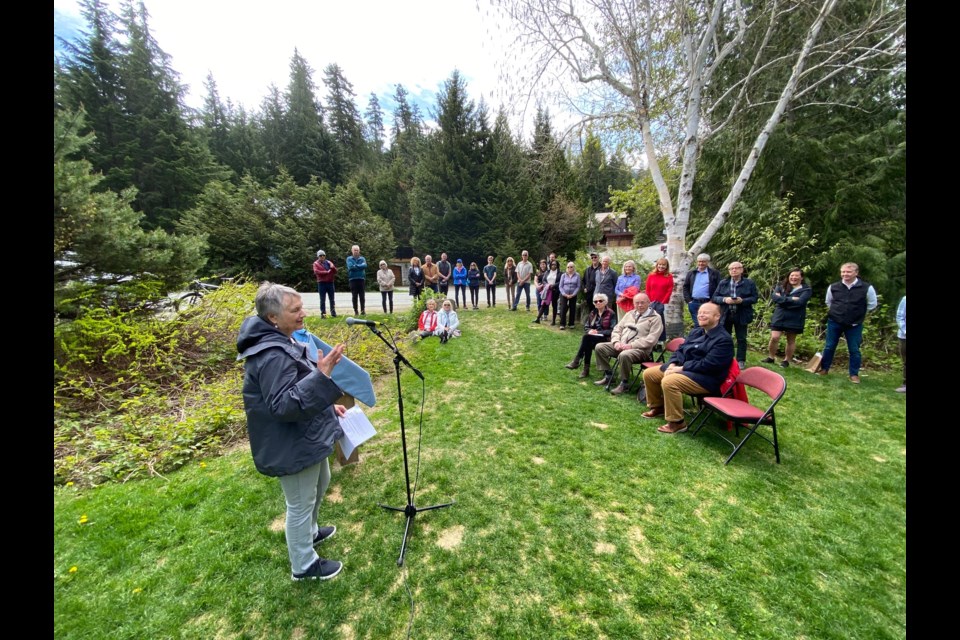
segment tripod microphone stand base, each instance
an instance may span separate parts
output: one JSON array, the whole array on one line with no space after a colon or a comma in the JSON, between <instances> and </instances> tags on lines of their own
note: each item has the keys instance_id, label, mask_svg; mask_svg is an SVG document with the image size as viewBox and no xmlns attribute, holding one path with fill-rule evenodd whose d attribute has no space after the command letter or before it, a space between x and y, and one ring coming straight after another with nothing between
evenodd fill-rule
<instances>
[{"instance_id":1,"label":"tripod microphone stand base","mask_svg":"<svg viewBox=\"0 0 960 640\"><path fill-rule=\"evenodd\" d=\"M420 508L412 504L408 504L404 507L395 507L381 504L377 505L384 509L394 511L401 512L406 515L406 523L404 531L400 553L397 563L398 567L403 565L406 549L407 540L411 524L414 518L418 512L433 510L452 506L456 501Z\"/></svg>"}]
</instances>

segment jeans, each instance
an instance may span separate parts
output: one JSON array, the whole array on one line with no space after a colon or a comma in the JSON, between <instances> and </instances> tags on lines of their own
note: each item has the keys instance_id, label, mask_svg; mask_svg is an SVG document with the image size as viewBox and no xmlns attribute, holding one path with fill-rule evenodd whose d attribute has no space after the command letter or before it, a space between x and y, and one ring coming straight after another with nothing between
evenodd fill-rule
<instances>
[{"instance_id":1,"label":"jeans","mask_svg":"<svg viewBox=\"0 0 960 640\"><path fill-rule=\"evenodd\" d=\"M365 279L353 279L349 281L350 289L352 296L352 303L355 314L361 313L365 313ZM358 307L358 301L359 303L359 310Z\"/></svg>"},{"instance_id":2,"label":"jeans","mask_svg":"<svg viewBox=\"0 0 960 640\"><path fill-rule=\"evenodd\" d=\"M495 307L496 303L496 284L485 283L486 289L487 305Z\"/></svg>"},{"instance_id":3,"label":"jeans","mask_svg":"<svg viewBox=\"0 0 960 640\"><path fill-rule=\"evenodd\" d=\"M475 285L469 285L470 294L471 302L473 308L477 308L479 300L479 284Z\"/></svg>"},{"instance_id":4,"label":"jeans","mask_svg":"<svg viewBox=\"0 0 960 640\"><path fill-rule=\"evenodd\" d=\"M513 304L514 309L518 306L520 299L521 293L525 293L526 297L526 308L529 312L530 308L531 297L530 294L530 283L529 281L525 283L517 285L516 294Z\"/></svg>"},{"instance_id":5,"label":"jeans","mask_svg":"<svg viewBox=\"0 0 960 640\"><path fill-rule=\"evenodd\" d=\"M313 547L313 539L317 532L317 520L319 508L330 481L330 472L328 460L324 460L295 474L279 477L286 503L286 512L285 533L288 549L288 553L293 573L303 573L319 558Z\"/></svg>"},{"instance_id":6,"label":"jeans","mask_svg":"<svg viewBox=\"0 0 960 640\"><path fill-rule=\"evenodd\" d=\"M698 311L700 307L704 302L692 301L688 303L688 309L690 313L693 323L693 328L699 327L697 316Z\"/></svg>"},{"instance_id":7,"label":"jeans","mask_svg":"<svg viewBox=\"0 0 960 640\"><path fill-rule=\"evenodd\" d=\"M852 326L838 323L828 318L827 322L826 343L822 355L820 366L823 371L829 370L841 335L846 339L849 355L849 375L858 375L861 364L861 357L860 346L862 341L863 323Z\"/></svg>"},{"instance_id":8,"label":"jeans","mask_svg":"<svg viewBox=\"0 0 960 640\"><path fill-rule=\"evenodd\" d=\"M463 303L463 307L467 307L467 289L466 285L462 284L454 284L455 292L455 303L460 306L460 298L462 293Z\"/></svg>"},{"instance_id":9,"label":"jeans","mask_svg":"<svg viewBox=\"0 0 960 640\"><path fill-rule=\"evenodd\" d=\"M393 290L389 291L381 291L382 305L384 313L393 313ZM388 309L388 299L389 301L389 312Z\"/></svg>"},{"instance_id":10,"label":"jeans","mask_svg":"<svg viewBox=\"0 0 960 640\"><path fill-rule=\"evenodd\" d=\"M317 282L321 313L323 317L326 313L326 297L329 297L330 312L333 317L336 317L335 307L334 303L335 297L334 283L330 282Z\"/></svg>"}]
</instances>

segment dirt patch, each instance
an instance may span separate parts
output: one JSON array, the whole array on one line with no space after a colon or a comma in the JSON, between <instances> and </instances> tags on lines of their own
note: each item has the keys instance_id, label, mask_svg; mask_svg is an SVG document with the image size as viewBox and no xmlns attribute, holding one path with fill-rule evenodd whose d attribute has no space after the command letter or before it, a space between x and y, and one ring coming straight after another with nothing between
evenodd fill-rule
<instances>
[{"instance_id":1,"label":"dirt patch","mask_svg":"<svg viewBox=\"0 0 960 640\"><path fill-rule=\"evenodd\" d=\"M602 542L598 542L594 547L594 552L597 554L612 554L616 552L616 548L613 544Z\"/></svg>"},{"instance_id":2,"label":"dirt patch","mask_svg":"<svg viewBox=\"0 0 960 640\"><path fill-rule=\"evenodd\" d=\"M333 503L339 503L343 502L341 488L338 484L328 491L324 499L329 501Z\"/></svg>"},{"instance_id":3,"label":"dirt patch","mask_svg":"<svg viewBox=\"0 0 960 640\"><path fill-rule=\"evenodd\" d=\"M278 533L284 532L285 528L285 514L279 516L272 521L268 527L271 532Z\"/></svg>"},{"instance_id":4,"label":"dirt patch","mask_svg":"<svg viewBox=\"0 0 960 640\"><path fill-rule=\"evenodd\" d=\"M888 461L884 458L880 456L875 455L871 457L871 458L877 462L882 463L884 463Z\"/></svg>"},{"instance_id":5,"label":"dirt patch","mask_svg":"<svg viewBox=\"0 0 960 640\"><path fill-rule=\"evenodd\" d=\"M542 458L534 456L531 459L532 462L539 465L544 464L546 461Z\"/></svg>"},{"instance_id":6,"label":"dirt patch","mask_svg":"<svg viewBox=\"0 0 960 640\"><path fill-rule=\"evenodd\" d=\"M589 424L594 427L601 430L605 430L609 428L609 425L602 423L590 422Z\"/></svg>"},{"instance_id":7,"label":"dirt patch","mask_svg":"<svg viewBox=\"0 0 960 640\"><path fill-rule=\"evenodd\" d=\"M449 550L457 547L462 543L465 527L461 525L457 525L440 533L437 543L439 547Z\"/></svg>"}]
</instances>

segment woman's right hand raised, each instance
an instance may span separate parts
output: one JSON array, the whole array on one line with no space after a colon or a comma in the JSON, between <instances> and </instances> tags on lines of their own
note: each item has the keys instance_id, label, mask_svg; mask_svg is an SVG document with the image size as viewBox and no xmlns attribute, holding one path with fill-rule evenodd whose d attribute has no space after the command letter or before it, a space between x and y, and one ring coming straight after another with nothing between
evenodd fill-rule
<instances>
[{"instance_id":1,"label":"woman's right hand raised","mask_svg":"<svg viewBox=\"0 0 960 640\"><path fill-rule=\"evenodd\" d=\"M323 357L317 360L317 368L328 377L330 377L334 368L339 362L341 360L344 348L343 344L337 345Z\"/></svg>"}]
</instances>

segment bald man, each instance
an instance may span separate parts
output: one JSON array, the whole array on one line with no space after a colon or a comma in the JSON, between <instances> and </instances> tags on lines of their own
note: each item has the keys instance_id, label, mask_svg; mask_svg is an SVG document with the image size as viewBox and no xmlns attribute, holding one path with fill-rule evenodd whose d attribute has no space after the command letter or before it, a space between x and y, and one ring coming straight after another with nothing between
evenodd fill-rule
<instances>
[{"instance_id":1,"label":"bald man","mask_svg":"<svg viewBox=\"0 0 960 640\"><path fill-rule=\"evenodd\" d=\"M598 365L603 377L594 384L605 385L611 381L613 373L609 365L610 358L616 356L620 371L620 381L617 387L611 390L612 395L619 395L626 391L631 373L634 365L650 360L652 351L658 340L663 328L662 320L658 314L650 308L650 299L646 293L640 292L633 297L634 309L626 313L614 328L609 342L598 344L595 348Z\"/></svg>"},{"instance_id":2,"label":"bald man","mask_svg":"<svg viewBox=\"0 0 960 640\"><path fill-rule=\"evenodd\" d=\"M700 395L711 394L718 395L732 363L734 351L730 334L720 324L722 313L718 305L708 302L698 308L698 326L692 329L685 341L661 367L653 367L643 370L643 380L646 388L648 410L641 415L645 418L665 417L668 422L657 429L660 433L674 434L687 430L683 409L683 394Z\"/></svg>"}]
</instances>

